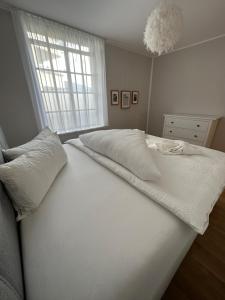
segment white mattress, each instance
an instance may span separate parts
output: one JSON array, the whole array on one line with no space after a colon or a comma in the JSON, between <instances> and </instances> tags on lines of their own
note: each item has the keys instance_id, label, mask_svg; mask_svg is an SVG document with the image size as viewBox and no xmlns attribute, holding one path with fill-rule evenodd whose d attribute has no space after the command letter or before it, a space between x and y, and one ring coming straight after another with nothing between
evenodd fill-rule
<instances>
[{"instance_id":1,"label":"white mattress","mask_svg":"<svg viewBox=\"0 0 225 300\"><path fill-rule=\"evenodd\" d=\"M60 173L38 210L21 222L21 232L26 291L28 300L140 300L160 299L179 264L196 236L195 232L176 217L136 190L127 183L97 163L82 152L70 145L64 145L68 158L68 164Z\"/></svg>"}]
</instances>

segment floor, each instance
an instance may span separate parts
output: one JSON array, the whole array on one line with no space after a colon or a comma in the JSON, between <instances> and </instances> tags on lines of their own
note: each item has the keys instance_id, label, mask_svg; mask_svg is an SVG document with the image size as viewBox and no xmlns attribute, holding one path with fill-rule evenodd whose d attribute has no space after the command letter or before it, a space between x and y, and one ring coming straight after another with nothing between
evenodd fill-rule
<instances>
[{"instance_id":1,"label":"floor","mask_svg":"<svg viewBox=\"0 0 225 300\"><path fill-rule=\"evenodd\" d=\"M210 216L210 224L207 230L203 236L198 236L174 277L162 299L165 300L221 300L225 299L225 191L224 191L217 203Z\"/></svg>"}]
</instances>

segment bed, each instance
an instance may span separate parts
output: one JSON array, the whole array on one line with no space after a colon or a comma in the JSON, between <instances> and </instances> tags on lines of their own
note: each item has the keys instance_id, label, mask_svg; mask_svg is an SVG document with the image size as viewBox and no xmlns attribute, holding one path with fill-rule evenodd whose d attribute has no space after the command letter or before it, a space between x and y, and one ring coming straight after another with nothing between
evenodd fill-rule
<instances>
[{"instance_id":1,"label":"bed","mask_svg":"<svg viewBox=\"0 0 225 300\"><path fill-rule=\"evenodd\" d=\"M67 155L68 161L58 174L38 208L19 223L20 235L17 234L17 228L11 202L4 189L0 187L1 238L0 243L0 300L15 300L24 299L24 287L27 300L57 300L61 299L82 300L156 300L161 298L177 269L198 233L203 234L208 225L208 217L225 184L225 157L222 153L197 146L195 156L168 156L156 151L150 152L161 171L160 178L156 181L142 180L121 165L85 146L81 138L69 141L63 147ZM154 140L155 146L160 139L152 136L146 137L143 132L128 132L132 135L142 137L143 146L149 155L148 148ZM98 135L97 144L104 134L109 142L109 131L89 134L95 139ZM6 142L0 135L0 145L6 146ZM188 143L186 150L193 151L192 146ZM143 159L144 164L149 163L148 159ZM118 148L122 148L121 139ZM152 168L152 161L147 169ZM1 156L0 163L4 163ZM8 165L1 168L8 169ZM208 176L209 172L215 176ZM19 257L22 252L22 261Z\"/></svg>"},{"instance_id":2,"label":"bed","mask_svg":"<svg viewBox=\"0 0 225 300\"><path fill-rule=\"evenodd\" d=\"M27 299L32 300L48 299L111 300L160 299L179 265L197 235L190 227L181 221L175 216L139 192L123 180L99 164L82 152L67 143L64 147L68 156L68 163L58 176L38 210L21 222L22 252Z\"/></svg>"}]
</instances>

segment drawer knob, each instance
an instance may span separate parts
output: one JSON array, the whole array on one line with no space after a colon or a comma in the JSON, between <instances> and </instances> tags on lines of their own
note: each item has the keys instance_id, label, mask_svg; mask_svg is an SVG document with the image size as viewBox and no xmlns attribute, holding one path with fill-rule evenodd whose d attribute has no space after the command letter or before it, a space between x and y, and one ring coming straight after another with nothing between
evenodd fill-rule
<instances>
[{"instance_id":1,"label":"drawer knob","mask_svg":"<svg viewBox=\"0 0 225 300\"><path fill-rule=\"evenodd\" d=\"M199 136L195 135L193 136L196 138Z\"/></svg>"},{"instance_id":2,"label":"drawer knob","mask_svg":"<svg viewBox=\"0 0 225 300\"><path fill-rule=\"evenodd\" d=\"M197 127L200 127L199 123L198 125L197 123Z\"/></svg>"},{"instance_id":3,"label":"drawer knob","mask_svg":"<svg viewBox=\"0 0 225 300\"><path fill-rule=\"evenodd\" d=\"M174 121L169 122L172 124L174 124Z\"/></svg>"},{"instance_id":4,"label":"drawer knob","mask_svg":"<svg viewBox=\"0 0 225 300\"><path fill-rule=\"evenodd\" d=\"M174 131L171 130L168 132L172 133Z\"/></svg>"}]
</instances>

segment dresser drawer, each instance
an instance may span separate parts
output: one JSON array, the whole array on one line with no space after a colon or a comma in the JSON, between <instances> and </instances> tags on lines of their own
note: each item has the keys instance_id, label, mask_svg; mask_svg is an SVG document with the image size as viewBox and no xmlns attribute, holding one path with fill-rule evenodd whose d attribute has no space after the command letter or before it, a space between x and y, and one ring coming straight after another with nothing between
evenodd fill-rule
<instances>
[{"instance_id":1,"label":"dresser drawer","mask_svg":"<svg viewBox=\"0 0 225 300\"><path fill-rule=\"evenodd\" d=\"M182 128L173 127L165 126L164 129L164 136L171 137L176 137L176 138L194 140L201 142L203 142L206 136L206 132L202 131L186 129Z\"/></svg>"},{"instance_id":2,"label":"dresser drawer","mask_svg":"<svg viewBox=\"0 0 225 300\"><path fill-rule=\"evenodd\" d=\"M190 119L181 118L170 116L166 116L165 119L165 126L169 126L176 127L184 128L193 130L206 131L208 130L209 122L209 121Z\"/></svg>"},{"instance_id":3,"label":"dresser drawer","mask_svg":"<svg viewBox=\"0 0 225 300\"><path fill-rule=\"evenodd\" d=\"M220 118L218 116L202 115L175 114L164 114L164 118L163 137L174 139L178 139L188 141L188 142L208 147L211 145L212 140L215 133L216 127Z\"/></svg>"}]
</instances>

